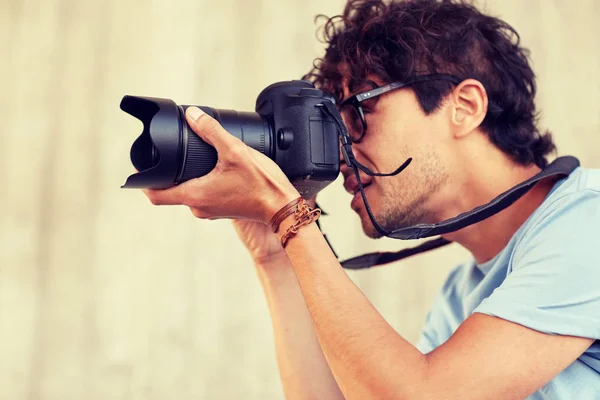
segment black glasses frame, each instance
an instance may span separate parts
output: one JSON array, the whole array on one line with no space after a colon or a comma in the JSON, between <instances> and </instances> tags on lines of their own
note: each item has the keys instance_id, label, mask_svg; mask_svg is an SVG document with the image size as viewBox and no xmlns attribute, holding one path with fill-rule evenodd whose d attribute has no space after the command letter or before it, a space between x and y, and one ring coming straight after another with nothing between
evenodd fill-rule
<instances>
[{"instance_id":1,"label":"black glasses frame","mask_svg":"<svg viewBox=\"0 0 600 400\"><path fill-rule=\"evenodd\" d=\"M350 133L350 137L353 143L357 143L361 141L365 134L367 129L367 124L363 108L362 109L361 103L367 100L369 100L391 91L409 86L416 83L434 80L445 80L457 85L464 80L454 75L446 74L428 74L426 75L418 75L404 82L399 81L390 83L382 86L353 95L341 103L339 107L340 112L345 106L351 105L353 107L360 119L362 124L362 130L358 138L354 139Z\"/></svg>"}]
</instances>

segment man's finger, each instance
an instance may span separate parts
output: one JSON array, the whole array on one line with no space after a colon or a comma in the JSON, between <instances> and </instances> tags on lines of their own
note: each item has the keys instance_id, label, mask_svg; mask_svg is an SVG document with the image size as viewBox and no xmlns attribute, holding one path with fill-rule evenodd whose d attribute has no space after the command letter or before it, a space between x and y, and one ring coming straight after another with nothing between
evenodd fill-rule
<instances>
[{"instance_id":1,"label":"man's finger","mask_svg":"<svg viewBox=\"0 0 600 400\"><path fill-rule=\"evenodd\" d=\"M205 113L197 107L192 106L187 108L186 113L186 118L192 130L206 142L215 148L218 153L239 144L239 140L230 134L213 118Z\"/></svg>"},{"instance_id":2,"label":"man's finger","mask_svg":"<svg viewBox=\"0 0 600 400\"><path fill-rule=\"evenodd\" d=\"M153 205L177 205L184 204L185 200L185 188L182 189L181 185L172 188L159 190L155 189L143 189L143 191Z\"/></svg>"},{"instance_id":3,"label":"man's finger","mask_svg":"<svg viewBox=\"0 0 600 400\"><path fill-rule=\"evenodd\" d=\"M214 181L215 177L209 174L202 177L189 180L178 185L167 189L143 189L143 191L149 199L153 205L185 205L191 207L199 207L206 202L205 193L209 193L214 186Z\"/></svg>"}]
</instances>

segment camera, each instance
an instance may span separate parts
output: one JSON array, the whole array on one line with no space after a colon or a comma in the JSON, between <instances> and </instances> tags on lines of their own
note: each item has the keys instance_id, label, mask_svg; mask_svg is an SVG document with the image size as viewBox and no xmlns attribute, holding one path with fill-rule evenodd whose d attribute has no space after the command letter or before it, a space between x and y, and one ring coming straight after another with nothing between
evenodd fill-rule
<instances>
[{"instance_id":1,"label":"camera","mask_svg":"<svg viewBox=\"0 0 600 400\"><path fill-rule=\"evenodd\" d=\"M311 197L335 180L339 173L339 152L338 129L333 119L322 111L323 102L335 103L335 98L330 93L319 90L310 81L296 80L275 83L264 89L257 98L255 112L242 112L199 106L204 112L217 120L228 133L235 136L251 147L275 161L303 197ZM188 105L178 105L170 99L146 97L124 96L119 107L143 123L143 132L133 143L130 153L131 162L139 172L129 176L122 188L145 188L164 189L207 174L215 167L218 157L216 150L192 131L185 119L185 111Z\"/></svg>"}]
</instances>

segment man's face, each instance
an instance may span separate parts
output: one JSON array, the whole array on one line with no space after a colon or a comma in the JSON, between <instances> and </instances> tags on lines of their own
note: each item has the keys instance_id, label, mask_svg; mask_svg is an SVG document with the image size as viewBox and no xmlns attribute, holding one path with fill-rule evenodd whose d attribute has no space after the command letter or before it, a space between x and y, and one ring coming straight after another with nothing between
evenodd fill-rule
<instances>
[{"instance_id":1,"label":"man's face","mask_svg":"<svg viewBox=\"0 0 600 400\"><path fill-rule=\"evenodd\" d=\"M400 174L392 177L371 177L360 171L360 177L365 187L365 194L377 222L385 229L392 230L420 223L431 223L435 217L432 208L432 200L449 180L447 164L444 156L448 148L449 126L446 108L443 103L441 108L428 116L423 112L413 91L409 87L389 92L371 100L362 103L368 128L360 142L353 144L353 150L357 160L374 172L385 173L394 172L408 157L413 159L410 165ZM353 170L341 162L341 170L345 179L344 187L352 194L356 192L351 202L351 207L360 216L363 229L368 236L374 238L381 237L370 221L358 187ZM369 85L353 88L351 93L344 84L344 98L374 88ZM379 86L384 83L375 77L368 77Z\"/></svg>"}]
</instances>

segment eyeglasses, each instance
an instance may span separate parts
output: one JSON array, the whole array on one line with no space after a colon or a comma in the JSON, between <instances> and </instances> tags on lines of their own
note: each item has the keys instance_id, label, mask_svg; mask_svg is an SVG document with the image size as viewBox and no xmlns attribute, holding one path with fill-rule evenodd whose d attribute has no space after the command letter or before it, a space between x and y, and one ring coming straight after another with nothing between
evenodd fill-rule
<instances>
[{"instance_id":1,"label":"eyeglasses","mask_svg":"<svg viewBox=\"0 0 600 400\"><path fill-rule=\"evenodd\" d=\"M446 74L430 74L416 76L404 82L394 82L363 92L357 94L350 97L341 103L339 109L351 139L353 143L357 143L361 141L365 134L367 126L365 115L362 104L364 101L369 100L391 91L409 86L416 83L434 80L443 80L448 81L454 84L458 84L463 80L455 76Z\"/></svg>"}]
</instances>

